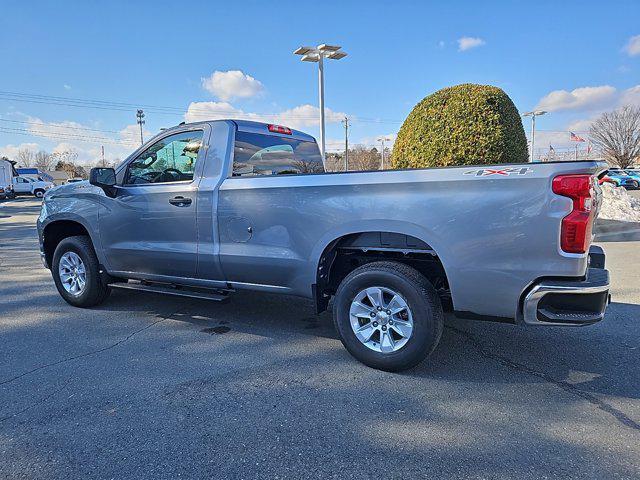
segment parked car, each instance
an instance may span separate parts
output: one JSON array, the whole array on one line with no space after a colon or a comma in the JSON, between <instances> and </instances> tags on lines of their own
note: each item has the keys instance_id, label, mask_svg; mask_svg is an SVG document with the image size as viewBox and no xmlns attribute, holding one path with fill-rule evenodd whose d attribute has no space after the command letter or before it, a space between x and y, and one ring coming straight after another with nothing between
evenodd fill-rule
<instances>
[{"instance_id":1,"label":"parked car","mask_svg":"<svg viewBox=\"0 0 640 480\"><path fill-rule=\"evenodd\" d=\"M614 181L618 182L618 186L622 186L628 189L636 189L640 188L640 175L638 172L631 170L614 169L610 169L607 174L609 178L613 179Z\"/></svg>"},{"instance_id":2,"label":"parked car","mask_svg":"<svg viewBox=\"0 0 640 480\"><path fill-rule=\"evenodd\" d=\"M77 178L73 178L69 179L67 183L75 183L79 182L84 181L84 179L76 177Z\"/></svg>"},{"instance_id":3,"label":"parked car","mask_svg":"<svg viewBox=\"0 0 640 480\"><path fill-rule=\"evenodd\" d=\"M601 175L598 181L600 186L601 185L605 183L609 183L617 187L621 186L620 185L620 180L617 178L613 178L608 175Z\"/></svg>"},{"instance_id":4,"label":"parked car","mask_svg":"<svg viewBox=\"0 0 640 480\"><path fill-rule=\"evenodd\" d=\"M28 194L33 195L38 198L44 197L45 192L54 186L53 183L38 179L34 179L29 177L18 176L13 178L13 186L16 195L23 195Z\"/></svg>"},{"instance_id":5,"label":"parked car","mask_svg":"<svg viewBox=\"0 0 640 480\"><path fill-rule=\"evenodd\" d=\"M145 291L222 301L239 289L295 295L313 299L317 313L326 309L332 296L334 324L344 346L356 358L374 368L395 371L412 367L429 355L438 344L443 328L443 310L452 310L458 317L540 326L576 326L602 321L609 298L609 278L602 249L591 245L593 223L602 199L596 176L606 168L604 163L581 161L387 171L325 173L319 149L313 137L285 127L246 121L221 120L182 125L163 131L116 168L93 168L88 182L63 185L46 194L38 221L41 256L61 296L74 307L89 307L103 302L113 288Z\"/></svg>"}]
</instances>

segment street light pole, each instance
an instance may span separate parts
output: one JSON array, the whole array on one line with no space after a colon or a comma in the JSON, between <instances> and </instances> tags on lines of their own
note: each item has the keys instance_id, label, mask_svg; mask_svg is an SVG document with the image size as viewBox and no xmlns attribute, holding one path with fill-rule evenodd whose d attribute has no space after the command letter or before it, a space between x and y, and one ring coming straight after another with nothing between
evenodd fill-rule
<instances>
[{"instance_id":1,"label":"street light pole","mask_svg":"<svg viewBox=\"0 0 640 480\"><path fill-rule=\"evenodd\" d=\"M340 50L341 46L334 46L326 44L321 44L316 47L301 46L292 53L302 56L301 60L309 62L318 63L319 100L320 120L320 144L321 154L324 162L325 156L325 119L324 96L324 58L336 60L343 58L348 54Z\"/></svg>"},{"instance_id":2,"label":"street light pole","mask_svg":"<svg viewBox=\"0 0 640 480\"><path fill-rule=\"evenodd\" d=\"M321 154L324 162L325 156L325 118L324 95L324 68L323 55L319 55L318 66L319 97L320 121L320 142Z\"/></svg>"},{"instance_id":3,"label":"street light pole","mask_svg":"<svg viewBox=\"0 0 640 480\"><path fill-rule=\"evenodd\" d=\"M377 141L381 142L381 149L382 147L381 154L381 170L385 170L385 141L389 141L391 140L385 137L379 137Z\"/></svg>"},{"instance_id":4,"label":"street light pole","mask_svg":"<svg viewBox=\"0 0 640 480\"><path fill-rule=\"evenodd\" d=\"M548 111L539 110L527 112L522 115L526 117L530 116L532 120L531 129L531 151L530 153L529 162L533 162L534 149L535 141L535 124L536 116L540 116L546 114Z\"/></svg>"}]
</instances>

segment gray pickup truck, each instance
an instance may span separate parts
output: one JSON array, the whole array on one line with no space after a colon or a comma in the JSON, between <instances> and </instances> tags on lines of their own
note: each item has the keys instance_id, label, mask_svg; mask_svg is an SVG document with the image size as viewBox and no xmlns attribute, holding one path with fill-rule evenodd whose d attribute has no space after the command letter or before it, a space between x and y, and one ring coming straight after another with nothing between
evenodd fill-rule
<instances>
[{"instance_id":1,"label":"gray pickup truck","mask_svg":"<svg viewBox=\"0 0 640 480\"><path fill-rule=\"evenodd\" d=\"M318 312L325 310L333 296L333 319L342 343L354 357L374 368L396 371L412 367L428 356L438 344L443 327L444 311L453 311L458 317L531 325L588 325L602 320L609 298L609 279L602 249L591 245L593 223L602 198L596 177L606 168L600 162L559 162L411 170L325 173L316 141L309 135L281 126L245 121L224 120L180 125L163 131L115 168L92 168L89 181L65 185L46 193L38 223L41 254L61 296L73 306L88 307L101 303L113 288L141 290L221 301L240 288L312 298Z\"/></svg>"}]
</instances>

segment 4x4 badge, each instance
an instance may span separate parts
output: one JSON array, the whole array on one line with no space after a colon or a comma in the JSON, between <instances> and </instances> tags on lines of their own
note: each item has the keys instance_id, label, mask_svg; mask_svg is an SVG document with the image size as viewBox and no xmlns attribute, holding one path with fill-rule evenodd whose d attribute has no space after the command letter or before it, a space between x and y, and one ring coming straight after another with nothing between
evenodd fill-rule
<instances>
[{"instance_id":1,"label":"4x4 badge","mask_svg":"<svg viewBox=\"0 0 640 480\"><path fill-rule=\"evenodd\" d=\"M520 175L524 175L528 173L534 171L528 167L509 167L501 169L500 168L471 170L464 172L464 175L473 175L479 177L495 175L499 176Z\"/></svg>"}]
</instances>

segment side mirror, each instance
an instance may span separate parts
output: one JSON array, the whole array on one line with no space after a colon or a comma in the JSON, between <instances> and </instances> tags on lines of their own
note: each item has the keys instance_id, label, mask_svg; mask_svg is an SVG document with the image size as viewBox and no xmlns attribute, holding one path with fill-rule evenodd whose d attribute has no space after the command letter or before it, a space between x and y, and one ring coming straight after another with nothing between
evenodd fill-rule
<instances>
[{"instance_id":1,"label":"side mirror","mask_svg":"<svg viewBox=\"0 0 640 480\"><path fill-rule=\"evenodd\" d=\"M106 195L113 197L115 196L116 190L116 177L115 170L112 168L95 167L90 170L89 183L92 185L102 188Z\"/></svg>"}]
</instances>

